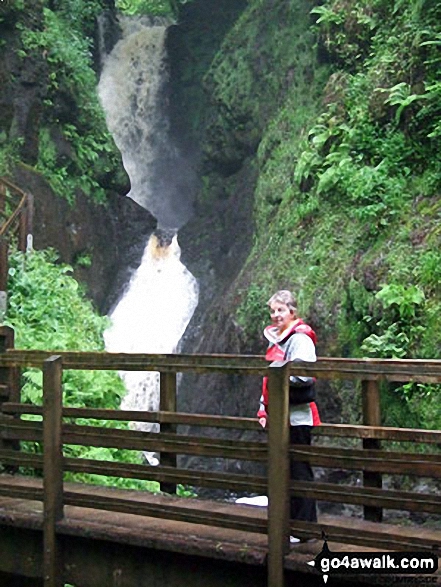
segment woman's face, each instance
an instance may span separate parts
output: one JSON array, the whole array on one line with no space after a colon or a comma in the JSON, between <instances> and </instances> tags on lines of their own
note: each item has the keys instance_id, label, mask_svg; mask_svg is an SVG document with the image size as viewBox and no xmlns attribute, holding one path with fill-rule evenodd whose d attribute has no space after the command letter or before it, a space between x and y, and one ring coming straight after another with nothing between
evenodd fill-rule
<instances>
[{"instance_id":1,"label":"woman's face","mask_svg":"<svg viewBox=\"0 0 441 587\"><path fill-rule=\"evenodd\" d=\"M283 303L275 301L270 304L270 314L272 322L277 328L280 333L290 326L294 319L294 311L289 309L287 305Z\"/></svg>"}]
</instances>

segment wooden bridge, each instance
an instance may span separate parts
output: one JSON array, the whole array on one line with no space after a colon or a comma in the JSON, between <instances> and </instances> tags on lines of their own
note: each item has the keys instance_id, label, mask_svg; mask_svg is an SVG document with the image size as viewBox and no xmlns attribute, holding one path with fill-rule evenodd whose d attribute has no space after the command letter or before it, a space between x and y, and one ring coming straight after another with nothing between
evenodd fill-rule
<instances>
[{"instance_id":1,"label":"wooden bridge","mask_svg":"<svg viewBox=\"0 0 441 587\"><path fill-rule=\"evenodd\" d=\"M79 587L157 587L221 587L279 587L304 584L306 574L308 586L323 584L322 576L307 563L322 549L324 536L331 551L414 551L441 554L441 529L383 523L383 509L441 514L441 497L435 492L420 493L381 487L384 476L418 476L438 480L441 476L441 431L381 427L380 381L441 382L441 361L321 359L315 364L283 362L269 366L261 356L199 355L133 355L112 353L28 351L14 349L13 330L4 326L0 330L0 466L4 467L0 479L0 576L2 585L60 587L66 582ZM208 374L218 373L269 376L271 422L267 432L262 432L254 418L178 413L176 409L177 373ZM361 381L363 425L324 424L315 429L313 446L289 446L288 411L288 382L290 373L350 381ZM63 407L62 372L69 369L97 370L160 371L160 406L158 412L143 412ZM160 467L63 457L64 444L160 452ZM362 506L363 517L320 515L317 523L289 520L289 495L306 495L322 502ZM256 508L232 503L172 496L177 484L269 495L268 508ZM362 485L289 481L289 456L319 467L360 472ZM62 481L64 471L160 482L162 495L139 491L126 491ZM187 469L178 466L177 454L266 463L265 475ZM20 370L32 366L43 370L43 406L25 404L20 401ZM160 423L160 432L113 429L79 423L79 419ZM255 432L255 440L207 436L202 433L205 428ZM25 452L19 441L27 440L42 446L41 453ZM289 535L318 540L289 546ZM375 576L359 576L356 581L375 585ZM202 432L183 432L184 427Z\"/></svg>"}]
</instances>

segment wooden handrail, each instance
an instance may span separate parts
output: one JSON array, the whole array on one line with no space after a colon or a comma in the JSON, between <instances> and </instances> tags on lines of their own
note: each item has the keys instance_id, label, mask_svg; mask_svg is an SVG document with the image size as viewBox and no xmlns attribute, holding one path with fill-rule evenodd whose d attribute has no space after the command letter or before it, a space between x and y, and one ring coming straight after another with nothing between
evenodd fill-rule
<instances>
[{"instance_id":1,"label":"wooden handrail","mask_svg":"<svg viewBox=\"0 0 441 587\"><path fill-rule=\"evenodd\" d=\"M10 180L3 176L1 177L0 178L0 183L2 183L8 187L11 190L22 196L26 194L25 193L22 189L17 186Z\"/></svg>"},{"instance_id":2,"label":"wooden handrail","mask_svg":"<svg viewBox=\"0 0 441 587\"><path fill-rule=\"evenodd\" d=\"M1 226L0 231L0 236L4 236L10 227L20 214L25 207L27 201L27 197L28 196L24 195L16 208L5 223Z\"/></svg>"},{"instance_id":3,"label":"wooden handrail","mask_svg":"<svg viewBox=\"0 0 441 587\"><path fill-rule=\"evenodd\" d=\"M77 418L102 420L165 423L198 427L229 428L243 430L262 430L255 418L194 414L182 412L119 410L109 409L64 407L62 411L63 418ZM441 430L435 430L374 426L323 423L318 427L314 427L312 434L316 437L355 438L355 439L374 438L381 440L404 442L412 442L434 444L441 444ZM8 402L0 404L0 412L13 415L42 415L42 407L31 404Z\"/></svg>"},{"instance_id":4,"label":"wooden handrail","mask_svg":"<svg viewBox=\"0 0 441 587\"><path fill-rule=\"evenodd\" d=\"M41 367L44 360L54 354L61 355L64 369L148 371L205 373L217 371L221 372L254 375L266 375L268 370L268 363L261 355L193 354L140 354L70 351L34 351L11 349L0 355L0 367ZM315 376L321 379L347 379L382 380L400 382L413 381L427 383L441 383L441 360L405 359L401 360L389 359L360 359L319 357L316 363L297 362L290 364L290 374Z\"/></svg>"}]
</instances>

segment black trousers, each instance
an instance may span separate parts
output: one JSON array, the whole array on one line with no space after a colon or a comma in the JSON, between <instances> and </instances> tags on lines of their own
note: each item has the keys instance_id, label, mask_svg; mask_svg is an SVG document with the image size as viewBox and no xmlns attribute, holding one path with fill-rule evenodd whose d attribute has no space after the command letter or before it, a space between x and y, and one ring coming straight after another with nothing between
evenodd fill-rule
<instances>
[{"instance_id":1,"label":"black trousers","mask_svg":"<svg viewBox=\"0 0 441 587\"><path fill-rule=\"evenodd\" d=\"M290 497L290 519L317 522L316 503L314 499L302 497ZM298 481L313 481L314 477L312 469L309 463L297 461L291 459L290 464L290 479ZM298 426L290 426L290 444L311 445L311 426L304 425Z\"/></svg>"}]
</instances>

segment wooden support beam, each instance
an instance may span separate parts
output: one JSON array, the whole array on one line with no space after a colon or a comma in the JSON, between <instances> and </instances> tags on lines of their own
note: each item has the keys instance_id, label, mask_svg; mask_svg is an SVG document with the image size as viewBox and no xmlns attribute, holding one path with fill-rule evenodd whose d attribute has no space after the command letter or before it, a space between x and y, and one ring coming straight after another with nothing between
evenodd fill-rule
<instances>
[{"instance_id":1,"label":"wooden support beam","mask_svg":"<svg viewBox=\"0 0 441 587\"><path fill-rule=\"evenodd\" d=\"M34 214L34 198L33 194L27 193L26 220L26 251L32 250L33 246L33 236Z\"/></svg>"},{"instance_id":2,"label":"wooden support beam","mask_svg":"<svg viewBox=\"0 0 441 587\"><path fill-rule=\"evenodd\" d=\"M8 240L4 237L0 237L0 292L7 292L7 286L9 266L8 261L8 251L9 247ZM4 309L6 310L6 306Z\"/></svg>"},{"instance_id":3,"label":"wooden support beam","mask_svg":"<svg viewBox=\"0 0 441 587\"><path fill-rule=\"evenodd\" d=\"M268 437L268 587L284 587L285 583L284 574L284 556L289 552L289 384L289 362L285 361L273 362L269 367L268 384L269 410Z\"/></svg>"},{"instance_id":4,"label":"wooden support beam","mask_svg":"<svg viewBox=\"0 0 441 587\"><path fill-rule=\"evenodd\" d=\"M381 426L380 395L379 382L371 380L362 380L362 396L363 424L373 426ZM382 488L382 474L378 472L365 471L363 473L363 486L367 488ZM383 511L381 507L366 505L363 507L365 519L374 522L381 522L383 518ZM381 441L377 439L365 438L362 442L364 449L371 450L379 450L381 447Z\"/></svg>"},{"instance_id":5,"label":"wooden support beam","mask_svg":"<svg viewBox=\"0 0 441 587\"><path fill-rule=\"evenodd\" d=\"M160 411L172 412L176 412L177 402L176 392L177 390L176 373L164 373L160 372ZM160 452L160 462L162 466L173 467L177 467L177 457L176 453ZM176 425L166 423L162 423L160 427L162 433L176 434ZM161 491L165 493L176 493L176 484L162 483L160 485Z\"/></svg>"},{"instance_id":6,"label":"wooden support beam","mask_svg":"<svg viewBox=\"0 0 441 587\"><path fill-rule=\"evenodd\" d=\"M162 424L166 424L185 425L199 427L225 428L245 430L259 430L260 426L255 418L249 418L225 416L200 414L192 414L180 412L123 410L92 408L63 408L63 417L70 418L98 419L120 421L155 422ZM7 402L3 407L3 413L20 414L42 414L42 407L31 404L16 404ZM441 442L441 432L439 432L440 438L435 442Z\"/></svg>"},{"instance_id":7,"label":"wooden support beam","mask_svg":"<svg viewBox=\"0 0 441 587\"><path fill-rule=\"evenodd\" d=\"M0 410L4 400L8 401L19 402L20 398L20 370L16 367L5 367L0 369ZM0 326L0 353L5 353L9 350L14 348L15 342L15 334L13 329L8 326ZM6 449L19 450L20 446L19 442L15 440L9 440L0 438L0 449ZM18 471L16 466L6 466L7 472L12 474ZM20 418L14 415L5 418L11 422L15 422Z\"/></svg>"},{"instance_id":8,"label":"wooden support beam","mask_svg":"<svg viewBox=\"0 0 441 587\"><path fill-rule=\"evenodd\" d=\"M22 253L26 252L27 230L27 205L25 204L22 208L19 216L18 235L18 248Z\"/></svg>"},{"instance_id":9,"label":"wooden support beam","mask_svg":"<svg viewBox=\"0 0 441 587\"><path fill-rule=\"evenodd\" d=\"M44 587L63 587L64 583L62 577L62 554L56 530L57 522L63 518L63 462L61 433L62 415L62 361L60 356L53 356L46 360L43 367L43 433L44 451L43 460L44 480L43 484L44 492L44 518L43 522L44 542L43 570L44 574Z\"/></svg>"}]
</instances>

